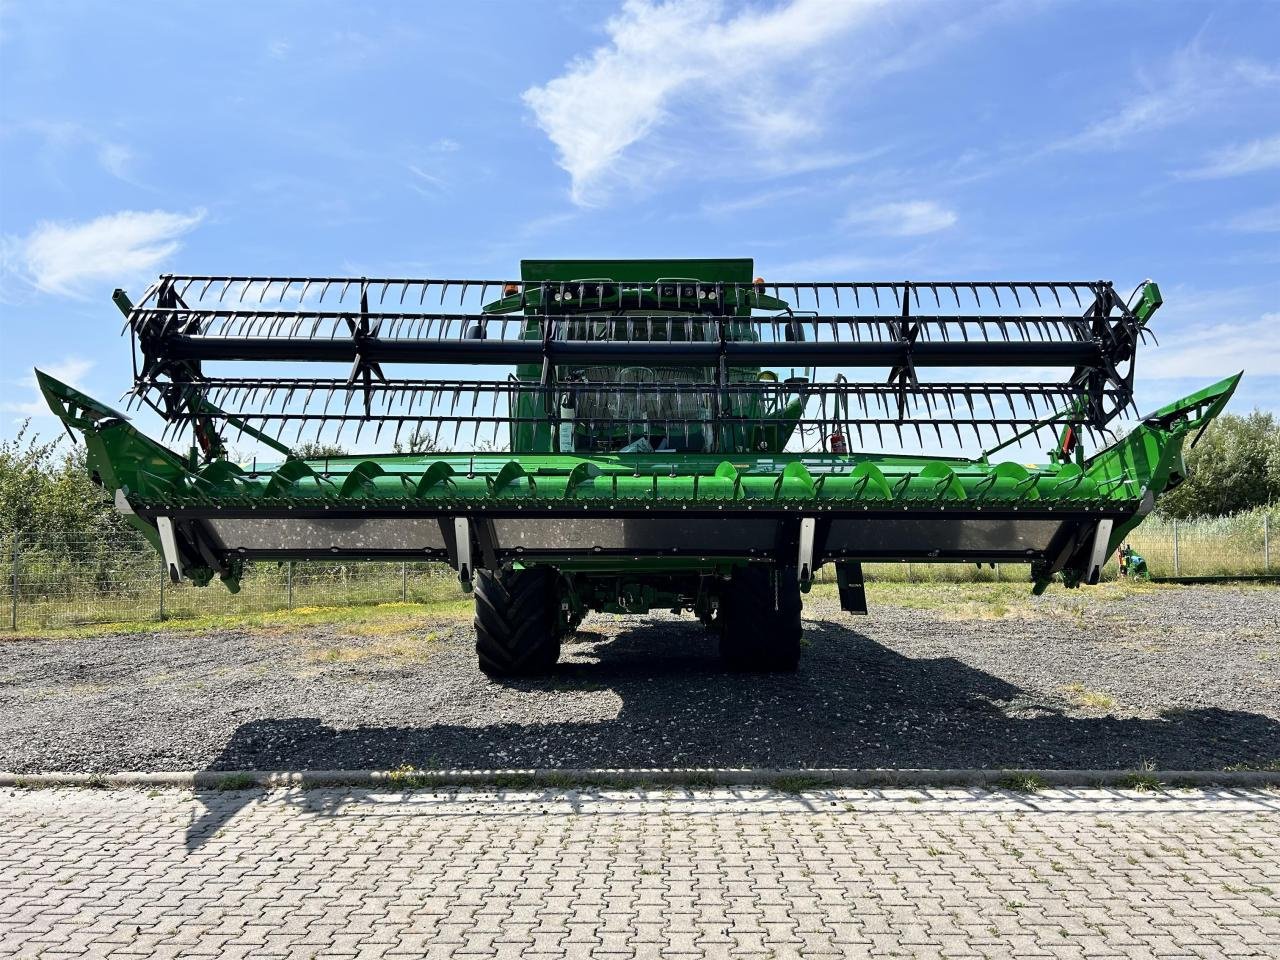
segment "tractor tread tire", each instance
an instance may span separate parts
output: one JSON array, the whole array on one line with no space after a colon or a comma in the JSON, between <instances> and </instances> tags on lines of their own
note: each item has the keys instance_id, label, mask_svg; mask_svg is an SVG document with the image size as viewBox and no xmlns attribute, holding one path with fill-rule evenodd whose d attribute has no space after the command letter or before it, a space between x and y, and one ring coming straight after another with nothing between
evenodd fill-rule
<instances>
[{"instance_id":1,"label":"tractor tread tire","mask_svg":"<svg viewBox=\"0 0 1280 960\"><path fill-rule=\"evenodd\" d=\"M480 670L492 677L534 676L549 673L557 663L560 647L555 572L549 569L536 568L523 570L477 571L474 590L476 648Z\"/></svg>"},{"instance_id":2,"label":"tractor tread tire","mask_svg":"<svg viewBox=\"0 0 1280 960\"><path fill-rule=\"evenodd\" d=\"M719 652L725 667L735 671L766 672L793 672L800 661L802 626L801 621L802 601L795 568L749 566L735 569L721 601L718 618L720 630Z\"/></svg>"}]
</instances>

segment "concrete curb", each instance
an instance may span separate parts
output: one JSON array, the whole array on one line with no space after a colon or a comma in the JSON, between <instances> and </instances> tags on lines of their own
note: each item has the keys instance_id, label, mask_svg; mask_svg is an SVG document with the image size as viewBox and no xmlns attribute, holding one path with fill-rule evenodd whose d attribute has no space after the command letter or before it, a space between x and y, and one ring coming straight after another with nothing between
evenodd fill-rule
<instances>
[{"instance_id":1,"label":"concrete curb","mask_svg":"<svg viewBox=\"0 0 1280 960\"><path fill-rule=\"evenodd\" d=\"M1019 780L1029 780L1041 786L1122 788L1139 786L1255 788L1280 785L1280 771L1207 771L916 769L911 770L759 768L731 769L693 769L557 769L380 771L376 770L127 772L103 774L55 772L34 774L0 773L0 787L161 787L200 790L227 790L257 788L365 787L404 790L444 787L568 790L582 788L598 788L756 786L795 792L833 788L942 787L1015 788Z\"/></svg>"}]
</instances>

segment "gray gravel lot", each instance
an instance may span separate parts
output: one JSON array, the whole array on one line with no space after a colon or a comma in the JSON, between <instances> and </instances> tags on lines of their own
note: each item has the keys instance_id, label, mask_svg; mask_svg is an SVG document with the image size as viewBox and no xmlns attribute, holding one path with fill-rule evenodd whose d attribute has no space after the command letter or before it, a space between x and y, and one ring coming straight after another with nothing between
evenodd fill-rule
<instances>
[{"instance_id":1,"label":"gray gravel lot","mask_svg":"<svg viewBox=\"0 0 1280 960\"><path fill-rule=\"evenodd\" d=\"M1023 767L1128 768L1148 760L1165 770L1280 762L1280 589L1187 587L1145 591L1130 597L1059 593L1013 607L915 609L878 603L868 618L849 618L828 595L806 599L803 666L794 676L726 675L718 668L714 642L691 617L589 618L566 647L556 676L535 680L492 682L475 669L469 621L445 617L402 634L331 626L114 635L92 639L0 639L0 769L11 772L128 770L547 767L780 766L888 768Z\"/></svg>"}]
</instances>

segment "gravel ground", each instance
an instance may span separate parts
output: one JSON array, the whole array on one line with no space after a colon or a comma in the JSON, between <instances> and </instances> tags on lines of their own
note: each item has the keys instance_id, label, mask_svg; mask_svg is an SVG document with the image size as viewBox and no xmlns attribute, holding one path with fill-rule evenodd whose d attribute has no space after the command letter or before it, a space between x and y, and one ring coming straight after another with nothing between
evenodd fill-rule
<instances>
[{"instance_id":1,"label":"gravel ground","mask_svg":"<svg viewBox=\"0 0 1280 960\"><path fill-rule=\"evenodd\" d=\"M1163 770L1280 762L1280 590L1185 586L1134 594L1079 591L996 608L912 609L879 603L865 619L842 614L831 596L806 599L804 660L794 676L725 675L717 665L714 642L691 617L591 618L566 646L557 675L539 680L491 682L475 669L469 622L455 618L417 624L411 633L327 626L118 635L85 639L0 640L0 769L9 772L225 769L445 768L542 767L787 766L886 768L1008 767L1127 768L1150 760Z\"/></svg>"}]
</instances>

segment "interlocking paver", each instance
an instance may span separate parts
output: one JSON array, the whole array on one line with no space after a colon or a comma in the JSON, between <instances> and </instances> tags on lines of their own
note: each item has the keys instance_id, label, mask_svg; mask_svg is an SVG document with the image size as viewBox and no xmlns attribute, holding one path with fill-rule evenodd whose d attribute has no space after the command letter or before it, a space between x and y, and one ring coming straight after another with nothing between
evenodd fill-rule
<instances>
[{"instance_id":1,"label":"interlocking paver","mask_svg":"<svg viewBox=\"0 0 1280 960\"><path fill-rule=\"evenodd\" d=\"M391 795L351 790L191 794L176 792L33 790L0 794L0 956L257 957L691 958L898 956L954 958L1280 957L1280 795L1275 793L1047 791L1030 798L970 791L821 791L800 796L742 789L713 791L491 794L463 791Z\"/></svg>"}]
</instances>

